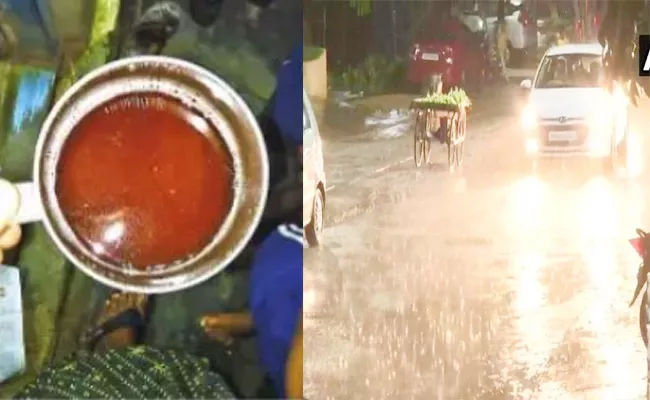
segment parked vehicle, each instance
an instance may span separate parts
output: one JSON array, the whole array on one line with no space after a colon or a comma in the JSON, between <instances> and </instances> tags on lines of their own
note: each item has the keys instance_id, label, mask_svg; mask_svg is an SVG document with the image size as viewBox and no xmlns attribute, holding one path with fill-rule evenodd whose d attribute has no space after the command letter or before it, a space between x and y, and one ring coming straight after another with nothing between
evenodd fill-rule
<instances>
[{"instance_id":1,"label":"parked vehicle","mask_svg":"<svg viewBox=\"0 0 650 400\"><path fill-rule=\"evenodd\" d=\"M307 244L312 247L320 245L322 239L324 211L326 195L326 178L324 168L324 164L322 142L312 106L307 94L303 92L303 180L303 223Z\"/></svg>"},{"instance_id":2,"label":"parked vehicle","mask_svg":"<svg viewBox=\"0 0 650 400\"><path fill-rule=\"evenodd\" d=\"M513 66L520 66L529 54L535 54L537 47L537 25L532 19L527 4L519 0L506 1L505 8L505 22L507 27L508 37L508 45L509 55L506 63ZM497 20L497 1L482 1L479 4L486 17L489 37L494 39L496 34Z\"/></svg>"},{"instance_id":3,"label":"parked vehicle","mask_svg":"<svg viewBox=\"0 0 650 400\"><path fill-rule=\"evenodd\" d=\"M419 40L413 44L410 54L407 76L409 82L420 87L423 94L431 89L433 77L441 77L443 85L443 91L458 87L480 90L489 76L490 68L486 35L484 31L474 32L470 30L469 18L466 14L459 17L453 17L444 22L431 24L421 35Z\"/></svg>"},{"instance_id":4,"label":"parked vehicle","mask_svg":"<svg viewBox=\"0 0 650 400\"><path fill-rule=\"evenodd\" d=\"M598 44L566 44L550 48L543 56L534 79L525 79L520 86L528 94L528 103L524 108L521 115L521 122L525 141L526 151L533 161L541 158L558 157L573 157L577 156L604 159L606 168L613 169L620 165L626 165L629 141L628 122L628 102L623 87L616 85L610 90L603 85L602 61L602 47Z\"/></svg>"}]
</instances>

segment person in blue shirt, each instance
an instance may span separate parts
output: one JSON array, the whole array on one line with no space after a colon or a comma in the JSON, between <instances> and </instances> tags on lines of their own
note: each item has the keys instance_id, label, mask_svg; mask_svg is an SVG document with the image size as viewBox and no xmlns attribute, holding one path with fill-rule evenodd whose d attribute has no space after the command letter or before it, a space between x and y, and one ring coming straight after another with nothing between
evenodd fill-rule
<instances>
[{"instance_id":1,"label":"person in blue shirt","mask_svg":"<svg viewBox=\"0 0 650 400\"><path fill-rule=\"evenodd\" d=\"M266 239L255 254L250 284L250 306L253 322L257 333L258 349L261 361L268 371L280 398L294 398L298 395L302 396L302 357L292 359L291 353L302 354L302 313L303 291L303 229L294 224L281 224Z\"/></svg>"},{"instance_id":2,"label":"person in blue shirt","mask_svg":"<svg viewBox=\"0 0 650 400\"><path fill-rule=\"evenodd\" d=\"M265 212L265 220L258 232L258 237L264 237L269 233L269 229L280 223L291 221L301 226L302 212L302 143L303 57L302 42L290 54L277 73L276 89L267 106L258 119L261 128L264 133L271 165L271 188Z\"/></svg>"},{"instance_id":3,"label":"person in blue shirt","mask_svg":"<svg viewBox=\"0 0 650 400\"><path fill-rule=\"evenodd\" d=\"M284 171L284 179L275 185L269 198L276 199L277 203L270 203L272 220L280 220L270 230L266 230L261 242L255 253L250 280L249 306L251 311L252 324L255 328L261 362L267 369L280 398L302 398L302 326L304 233L302 226L302 160L300 151L303 139L302 124L302 104L303 100L302 71L302 42L290 55L280 69L275 92L267 109L261 118L261 124L266 135L273 135L266 140L278 140L283 142L285 158L289 160Z\"/></svg>"},{"instance_id":4,"label":"person in blue shirt","mask_svg":"<svg viewBox=\"0 0 650 400\"><path fill-rule=\"evenodd\" d=\"M270 114L284 140L291 162L287 165L285 186L279 186L284 192L279 195L287 222L279 224L266 238L256 252L253 263L250 285L250 307L259 345L259 354L270 375L281 398L302 396L302 356L291 358L291 354L302 354L303 255L302 202L302 160L299 154L303 139L302 112L303 93L302 70L303 62L302 43L290 55L279 71L276 90L269 107Z\"/></svg>"}]
</instances>

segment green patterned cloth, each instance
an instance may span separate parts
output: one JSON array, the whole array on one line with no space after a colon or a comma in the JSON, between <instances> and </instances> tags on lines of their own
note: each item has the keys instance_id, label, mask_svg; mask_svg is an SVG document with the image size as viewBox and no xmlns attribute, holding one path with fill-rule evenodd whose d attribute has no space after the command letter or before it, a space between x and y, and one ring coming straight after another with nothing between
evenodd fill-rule
<instances>
[{"instance_id":1,"label":"green patterned cloth","mask_svg":"<svg viewBox=\"0 0 650 400\"><path fill-rule=\"evenodd\" d=\"M209 370L208 360L194 357L183 352L171 350L161 350L149 347L140 346L108 351L104 353L83 353L60 364L45 369L34 382L30 384L21 392L15 398L24 399L58 398L75 399L101 398L108 399L128 399L132 398L153 399L236 399L221 377Z\"/></svg>"}]
</instances>

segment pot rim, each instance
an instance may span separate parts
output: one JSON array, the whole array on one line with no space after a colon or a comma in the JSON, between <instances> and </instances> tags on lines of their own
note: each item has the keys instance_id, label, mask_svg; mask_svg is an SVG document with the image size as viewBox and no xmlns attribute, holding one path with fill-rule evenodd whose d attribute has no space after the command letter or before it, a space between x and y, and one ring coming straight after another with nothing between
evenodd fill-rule
<instances>
[{"instance_id":1,"label":"pot rim","mask_svg":"<svg viewBox=\"0 0 650 400\"><path fill-rule=\"evenodd\" d=\"M149 294L176 292L201 283L222 271L245 249L261 220L266 204L269 187L269 162L265 142L255 116L240 95L220 77L199 65L171 57L154 55L139 55L110 62L90 72L72 85L53 106L41 127L35 153L33 176L39 200L43 206L43 220L46 230L58 249L78 268L95 280L116 289ZM212 123L226 145L233 160L234 178L234 198L226 220L210 242L202 251L181 262L167 266L163 270L142 272L106 262L94 255L78 240L61 214L54 190L58 157L70 133L65 131L65 123L73 127L89 112L101 106L101 102L93 106L90 97L103 89L119 87L117 93L101 98L103 103L127 93L152 92L152 89L130 91L120 84L120 79L135 81L139 70L143 81L156 87L166 80L171 84L179 84L172 97L192 98L202 104L204 117ZM150 69L161 74L142 75L143 71ZM158 91L170 96L169 89ZM87 110L78 112L84 106Z\"/></svg>"}]
</instances>

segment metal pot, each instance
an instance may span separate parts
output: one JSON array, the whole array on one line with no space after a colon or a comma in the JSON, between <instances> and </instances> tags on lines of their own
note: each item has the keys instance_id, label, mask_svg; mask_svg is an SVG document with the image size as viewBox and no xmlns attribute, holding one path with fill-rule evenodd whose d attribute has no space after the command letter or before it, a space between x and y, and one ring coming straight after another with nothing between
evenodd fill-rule
<instances>
[{"instance_id":1,"label":"metal pot","mask_svg":"<svg viewBox=\"0 0 650 400\"><path fill-rule=\"evenodd\" d=\"M17 184L22 198L17 220L20 224L42 219L49 234L60 251L80 269L96 280L117 289L145 293L162 293L180 290L203 282L226 268L247 244L258 225L265 207L269 185L269 163L265 143L255 117L240 96L225 82L207 70L187 62L163 56L137 56L109 63L88 74L70 88L55 105L42 126L36 150L33 177L34 182ZM234 160L234 201L223 225L204 249L190 259L153 271L141 271L106 262L81 244L61 212L55 191L57 176L56 169L61 151L73 128L86 114L111 99L127 94L142 93L160 93L173 97L196 110L216 128Z\"/></svg>"}]
</instances>

